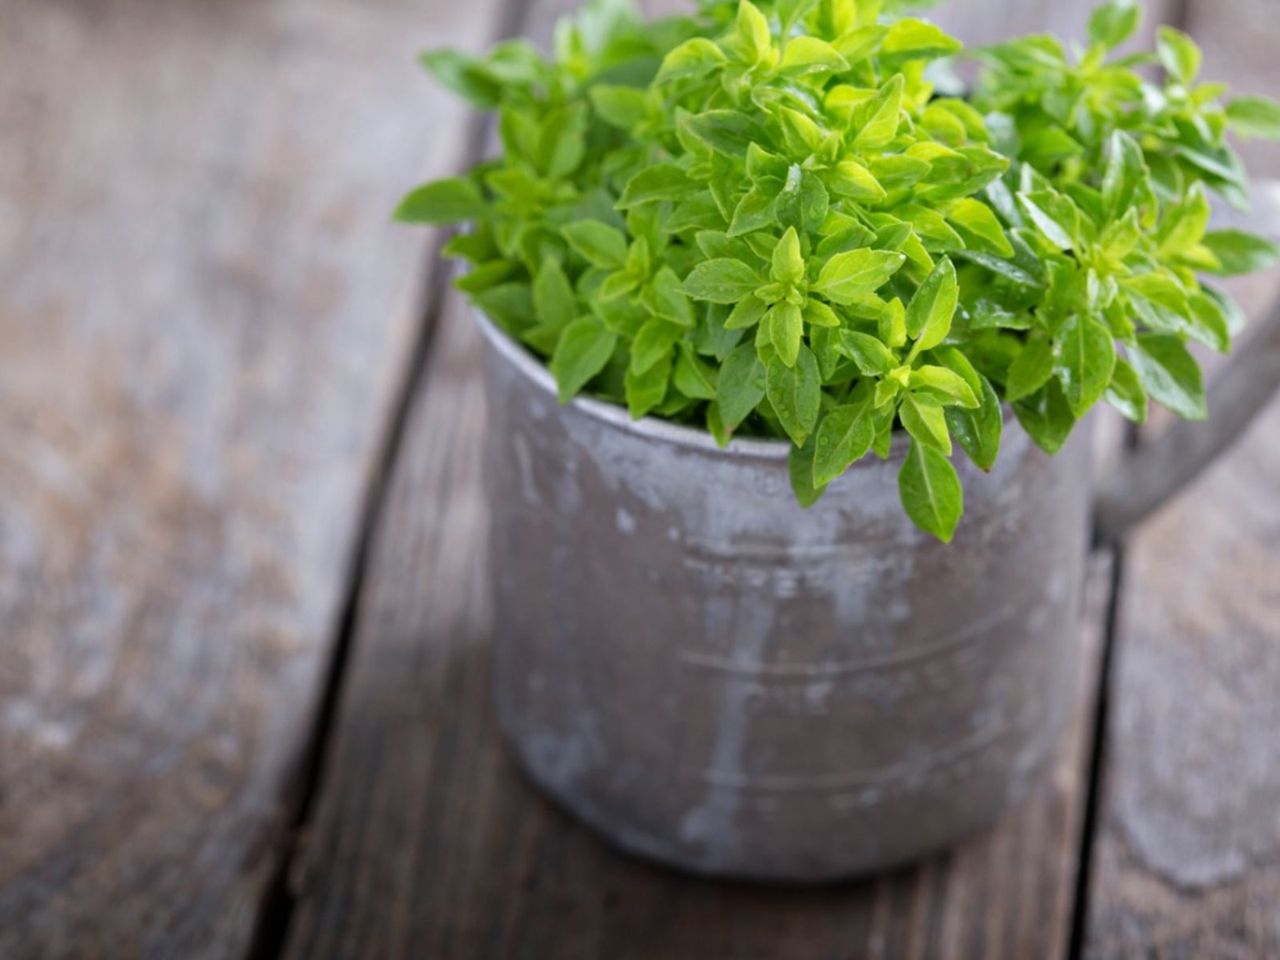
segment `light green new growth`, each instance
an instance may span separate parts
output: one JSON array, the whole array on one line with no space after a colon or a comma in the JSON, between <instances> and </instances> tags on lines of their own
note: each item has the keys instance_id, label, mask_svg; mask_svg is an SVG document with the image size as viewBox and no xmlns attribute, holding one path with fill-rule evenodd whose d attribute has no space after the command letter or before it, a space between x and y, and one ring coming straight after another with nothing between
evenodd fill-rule
<instances>
[{"instance_id":1,"label":"light green new growth","mask_svg":"<svg viewBox=\"0 0 1280 960\"><path fill-rule=\"evenodd\" d=\"M882 0L703 1L699 16L641 22L623 0L597 0L559 27L551 60L521 41L503 43L484 59L438 51L422 61L437 78L480 106L498 110L503 153L466 176L428 184L407 196L397 214L405 222L473 224L446 248L472 265L458 285L498 324L548 361L564 403L583 390L646 414L707 428L723 445L735 434L791 439L794 493L808 506L854 462L872 453L887 458L895 429L912 438L899 481L904 508L918 526L949 541L964 509L952 440L982 469L991 470L999 450L1005 403L1040 448L1056 453L1077 421L1100 399L1141 422L1151 397L1185 418L1206 416L1200 372L1187 341L1225 351L1243 323L1239 309L1199 277L1250 272L1277 259L1275 246L1241 231L1208 229L1210 191L1239 206L1246 202L1246 178L1224 135L1280 137L1280 106L1257 96L1223 101L1225 87L1198 82L1200 54L1188 36L1162 27L1156 54L1114 55L1138 27L1139 8L1117 0L1095 10L1086 50L1070 53L1052 36L1032 36L975 52L983 73L967 100L940 94L933 82L935 61L961 53L958 41Z\"/></svg>"}]
</instances>

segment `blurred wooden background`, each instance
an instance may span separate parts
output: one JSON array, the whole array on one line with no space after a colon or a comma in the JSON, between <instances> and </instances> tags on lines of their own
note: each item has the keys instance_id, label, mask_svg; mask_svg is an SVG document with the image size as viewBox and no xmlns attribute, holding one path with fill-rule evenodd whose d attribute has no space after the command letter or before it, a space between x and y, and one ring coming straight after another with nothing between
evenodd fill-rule
<instances>
[{"instance_id":1,"label":"blurred wooden background","mask_svg":"<svg viewBox=\"0 0 1280 960\"><path fill-rule=\"evenodd\" d=\"M0 958L430 957L560 958L1274 958L1280 955L1280 403L1273 403L1234 450L1120 550L1093 557L1080 709L1052 779L995 833L917 867L869 881L808 892L691 881L616 855L526 787L503 752L488 714L482 505L475 456L483 422L474 337L433 256L438 241L389 225L387 213L408 185L458 168L479 153L484 128L418 74L414 53L444 43L474 50L514 32L543 37L566 0L218 0L0 0ZM1206 73L1250 91L1280 95L1280 18L1274 0L1148 1L1148 20L1183 24L1206 46ZM962 0L933 14L969 42L1035 29L1080 36L1088 5L1050 0ZM1255 316L1280 287L1274 274L1236 287ZM1245 146L1254 176L1280 177L1280 148Z\"/></svg>"}]
</instances>

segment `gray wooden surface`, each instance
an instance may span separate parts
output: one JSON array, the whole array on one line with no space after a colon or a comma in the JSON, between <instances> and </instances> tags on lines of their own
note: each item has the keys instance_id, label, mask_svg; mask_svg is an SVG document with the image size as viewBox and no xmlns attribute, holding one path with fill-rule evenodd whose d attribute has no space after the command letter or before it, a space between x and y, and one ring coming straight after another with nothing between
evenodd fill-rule
<instances>
[{"instance_id":1,"label":"gray wooden surface","mask_svg":"<svg viewBox=\"0 0 1280 960\"><path fill-rule=\"evenodd\" d=\"M0 958L102 957L966 958L1280 957L1280 598L1279 405L1273 405L1239 446L1114 556L1093 558L1079 708L1052 778L996 832L922 865L871 881L807 892L691 881L615 854L527 787L500 746L487 707L484 512L475 470L483 408L476 378L476 340L455 297L444 297L427 239L388 224L386 214L404 185L461 166L477 133L463 109L418 76L412 53L445 42L475 50L515 28L543 38L561 0L200 2L0 0L0 468ZM1253 90L1280 94L1280 25L1271 0L1169 0L1206 47L1206 72ZM1072 31L1085 17L1078 3L962 0L939 16L970 42L1037 27ZM1254 172L1280 177L1280 149L1246 146ZM1239 290L1256 311L1280 284L1276 275Z\"/></svg>"}]
</instances>

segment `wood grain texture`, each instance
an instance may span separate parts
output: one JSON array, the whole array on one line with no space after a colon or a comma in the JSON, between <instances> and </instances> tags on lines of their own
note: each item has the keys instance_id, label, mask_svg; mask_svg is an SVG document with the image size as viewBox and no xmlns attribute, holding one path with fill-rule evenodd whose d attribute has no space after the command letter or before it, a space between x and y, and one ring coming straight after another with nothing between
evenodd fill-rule
<instances>
[{"instance_id":1,"label":"wood grain texture","mask_svg":"<svg viewBox=\"0 0 1280 960\"><path fill-rule=\"evenodd\" d=\"M1276 546L1280 541L1280 516L1274 496L1280 469L1280 400L1272 401L1239 444L1138 533L1129 549L1116 638L1118 649L1104 779L1104 804L1097 837L1090 900L1088 955L1096 958L1159 957L1271 958L1280 955L1280 760L1275 733L1280 726L1280 581L1276 574ZM1275 277L1264 277L1237 293L1254 309L1276 292Z\"/></svg>"},{"instance_id":2,"label":"wood grain texture","mask_svg":"<svg viewBox=\"0 0 1280 960\"><path fill-rule=\"evenodd\" d=\"M499 739L490 711L488 656L490 617L484 549L486 514L478 470L485 409L476 371L478 342L462 307L454 300L413 416L375 548L347 683L317 815L295 883L298 898L289 957L520 957L560 960L607 957L612 960L855 957L912 958L1057 958L1064 953L1071 916L1100 633L1110 581L1104 564L1093 571L1076 721L1050 778L995 832L921 866L868 882L806 891L718 883L686 878L617 854L537 794L520 776Z\"/></svg>"},{"instance_id":3,"label":"wood grain texture","mask_svg":"<svg viewBox=\"0 0 1280 960\"><path fill-rule=\"evenodd\" d=\"M0 957L236 957L250 934L263 880L275 860L289 774L306 734L331 645L364 494L415 332L423 266L423 241L388 223L396 195L423 175L455 166L466 141L462 112L422 81L412 56L447 21L458 40L478 46L492 29L491 2L471 3L468 16L406 0L360 5L347 0L193 3L6 0L0 21L0 462Z\"/></svg>"},{"instance_id":4,"label":"wood grain texture","mask_svg":"<svg viewBox=\"0 0 1280 960\"><path fill-rule=\"evenodd\" d=\"M1280 580L1277 570L1280 518L1274 494L1280 471L1280 400L1273 400L1239 444L1140 531L1129 548L1116 635L1116 664L1090 893L1086 956L1097 958L1155 957L1260 960L1280 956L1280 754L1275 733L1280 727ZM1280 70L1275 61L1279 27L1268 0L1191 0L1186 25L1205 49L1205 74L1247 92L1280 95ZM1280 294L1280 270L1230 284L1251 317L1261 317ZM1254 142L1243 149L1252 174L1275 177L1280 170L1280 148ZM1272 193L1258 198L1249 228L1276 236L1280 231Z\"/></svg>"}]
</instances>

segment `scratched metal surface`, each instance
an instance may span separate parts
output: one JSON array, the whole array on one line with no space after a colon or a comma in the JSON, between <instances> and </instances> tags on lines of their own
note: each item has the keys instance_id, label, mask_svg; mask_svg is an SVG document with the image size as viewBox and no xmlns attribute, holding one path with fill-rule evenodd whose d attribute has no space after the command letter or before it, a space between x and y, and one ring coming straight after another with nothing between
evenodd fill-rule
<instances>
[{"instance_id":1,"label":"scratched metal surface","mask_svg":"<svg viewBox=\"0 0 1280 960\"><path fill-rule=\"evenodd\" d=\"M546 370L486 322L485 385L490 416L485 474L491 506L496 702L503 725L531 774L567 805L625 848L699 871L757 878L812 880L861 874L907 860L985 827L1027 790L1062 729L1074 681L1088 504L1088 431L1057 458L1044 457L1010 418L1001 458L990 475L963 464L967 512L953 544L944 545L917 531L901 510L896 479L906 443L885 463L871 457L833 484L819 504L802 511L789 495L785 444L738 441L725 453L702 433L655 422L631 423L623 411L590 400L559 408Z\"/></svg>"}]
</instances>

